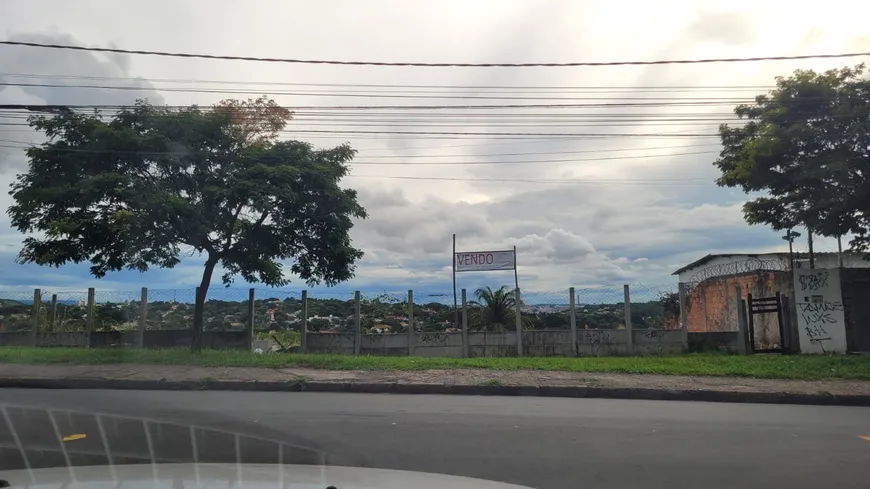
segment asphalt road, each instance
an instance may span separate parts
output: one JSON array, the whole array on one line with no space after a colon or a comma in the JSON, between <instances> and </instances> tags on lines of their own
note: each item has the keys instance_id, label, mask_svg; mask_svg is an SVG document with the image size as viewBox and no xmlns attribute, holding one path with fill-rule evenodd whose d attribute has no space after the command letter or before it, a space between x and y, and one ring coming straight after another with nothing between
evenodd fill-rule
<instances>
[{"instance_id":1,"label":"asphalt road","mask_svg":"<svg viewBox=\"0 0 870 489\"><path fill-rule=\"evenodd\" d=\"M182 462L323 463L435 472L482 478L542 488L732 488L807 487L867 488L870 442L859 436L870 436L870 409L862 408L580 399L294 393L8 390L0 390L0 404L5 404L0 421L0 471L23 467L22 449L32 467L115 463ZM58 440L73 435L86 435L78 439Z\"/></svg>"}]
</instances>

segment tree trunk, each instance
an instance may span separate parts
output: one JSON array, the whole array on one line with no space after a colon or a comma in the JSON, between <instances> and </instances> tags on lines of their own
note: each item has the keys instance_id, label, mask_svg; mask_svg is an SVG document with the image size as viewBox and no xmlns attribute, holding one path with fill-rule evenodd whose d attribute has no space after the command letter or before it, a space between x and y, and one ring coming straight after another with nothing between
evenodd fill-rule
<instances>
[{"instance_id":1,"label":"tree trunk","mask_svg":"<svg viewBox=\"0 0 870 489\"><path fill-rule=\"evenodd\" d=\"M204 316L204 305L214 269L218 263L218 259L210 255L206 262L200 286L197 289L195 300L194 318L192 333L191 351L196 352L201 351L202 347L203 328Z\"/></svg>"}]
</instances>

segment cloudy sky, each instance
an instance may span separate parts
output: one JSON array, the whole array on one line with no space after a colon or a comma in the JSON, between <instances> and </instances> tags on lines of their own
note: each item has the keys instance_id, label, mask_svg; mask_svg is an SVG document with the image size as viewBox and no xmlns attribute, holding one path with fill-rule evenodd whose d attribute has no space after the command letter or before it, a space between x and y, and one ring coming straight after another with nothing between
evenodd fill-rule
<instances>
[{"instance_id":1,"label":"cloudy sky","mask_svg":"<svg viewBox=\"0 0 870 489\"><path fill-rule=\"evenodd\" d=\"M351 236L366 255L348 289L450 291L450 236L456 232L460 251L518 248L520 286L528 290L553 291L575 286L672 283L671 271L708 253L784 250L780 234L744 224L740 208L745 195L715 186L716 126L730 121L733 105L765 91L776 77L800 68L826 69L868 61L859 59L680 65L556 68L431 68L304 65L117 55L0 46L0 103L127 104L138 98L172 105L209 104L225 98L269 94L284 106L303 107L282 137L304 139L324 147L347 141L360 151L346 185L356 188L371 218L356 225ZM0 38L46 43L247 56L316 59L488 63L607 61L744 57L870 51L869 4L829 1L809 15L792 2L724 2L484 1L409 2L405 1L76 1L4 0L0 5ZM203 259L190 256L176 269L115 273L100 281L87 276L87 265L50 269L13 263L23 236L10 228L5 214L0 219L0 289L85 289L186 288L198 283ZM24 126L0 124L0 186L5 188L27 164L22 147L44 140ZM573 108L341 110L329 106L434 105L506 105L511 104L579 104ZM512 284L511 272L459 275L459 286ZM114 90L84 86L125 86L136 90ZM5 210L11 200L3 191L0 204Z\"/></svg>"}]
</instances>

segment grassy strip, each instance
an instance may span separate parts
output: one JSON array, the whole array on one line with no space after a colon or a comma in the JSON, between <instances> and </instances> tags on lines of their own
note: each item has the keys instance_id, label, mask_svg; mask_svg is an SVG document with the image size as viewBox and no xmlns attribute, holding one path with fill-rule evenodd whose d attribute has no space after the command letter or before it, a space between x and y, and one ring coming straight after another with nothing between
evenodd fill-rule
<instances>
[{"instance_id":1,"label":"grassy strip","mask_svg":"<svg viewBox=\"0 0 870 489\"><path fill-rule=\"evenodd\" d=\"M303 367L330 370L413 370L475 368L505 370L529 370L679 375L725 376L790 379L829 379L834 378L870 380L870 356L788 356L768 355L746 356L711 354L696 354L654 357L606 357L584 358L548 357L528 358L441 358L356 356L309 354L278 354L254 355L243 351L211 350L195 354L183 349L166 349L154 350L2 347L0 351L0 363L43 364L97 364L134 363L149 364L280 368L285 367Z\"/></svg>"}]
</instances>

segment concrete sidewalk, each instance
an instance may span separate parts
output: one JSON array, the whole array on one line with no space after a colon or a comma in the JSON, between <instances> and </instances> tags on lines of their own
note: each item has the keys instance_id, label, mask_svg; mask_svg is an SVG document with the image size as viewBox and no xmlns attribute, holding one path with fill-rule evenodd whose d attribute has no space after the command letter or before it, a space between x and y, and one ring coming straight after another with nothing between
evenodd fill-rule
<instances>
[{"instance_id":1,"label":"concrete sidewalk","mask_svg":"<svg viewBox=\"0 0 870 489\"><path fill-rule=\"evenodd\" d=\"M726 377L701 377L602 373L535 371L506 371L473 369L406 371L335 371L295 368L280 369L124 364L102 365L0 364L0 387L149 389L188 390L236 390L350 392L426 394L514 395L708 401L721 402L751 402L870 406L870 381L832 379L819 381L779 380Z\"/></svg>"}]
</instances>

